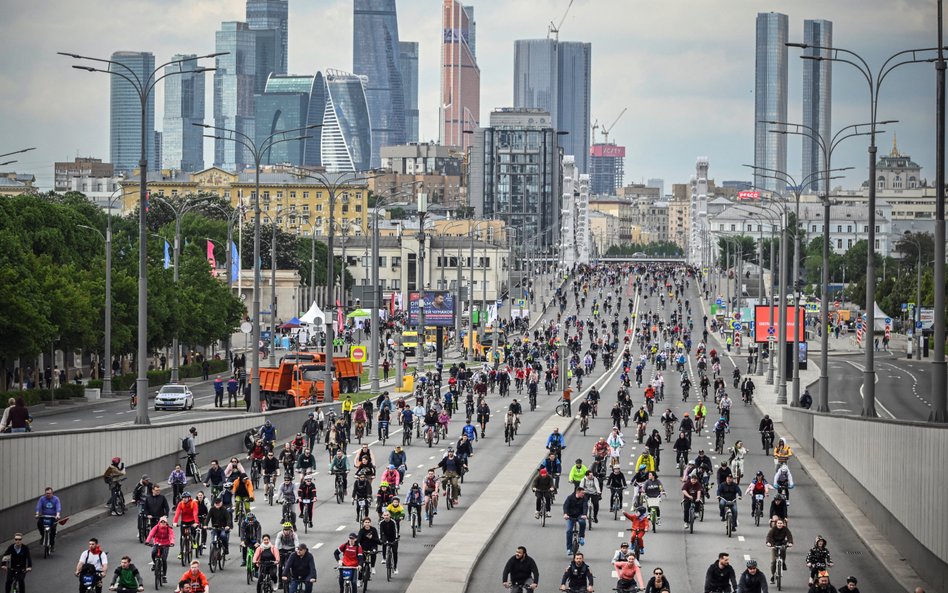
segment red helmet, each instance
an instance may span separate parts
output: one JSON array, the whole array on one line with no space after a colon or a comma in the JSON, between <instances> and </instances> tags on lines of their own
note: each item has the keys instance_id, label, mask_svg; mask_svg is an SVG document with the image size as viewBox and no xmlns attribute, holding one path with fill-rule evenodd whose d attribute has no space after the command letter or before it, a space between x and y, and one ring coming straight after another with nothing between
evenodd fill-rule
<instances>
[{"instance_id":1,"label":"red helmet","mask_svg":"<svg viewBox=\"0 0 948 593\"><path fill-rule=\"evenodd\" d=\"M121 458L117 457L113 457L111 461L113 465L118 465L120 462L121 464Z\"/></svg>"}]
</instances>

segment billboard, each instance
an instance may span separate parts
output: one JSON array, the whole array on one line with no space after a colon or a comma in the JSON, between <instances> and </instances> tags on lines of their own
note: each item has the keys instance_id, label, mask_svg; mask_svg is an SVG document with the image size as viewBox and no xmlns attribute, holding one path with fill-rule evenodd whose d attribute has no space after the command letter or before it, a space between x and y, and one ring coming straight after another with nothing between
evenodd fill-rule
<instances>
[{"instance_id":1,"label":"billboard","mask_svg":"<svg viewBox=\"0 0 948 593\"><path fill-rule=\"evenodd\" d=\"M611 144L595 144L590 147L590 155L596 157L618 157L625 158L625 147Z\"/></svg>"},{"instance_id":2,"label":"billboard","mask_svg":"<svg viewBox=\"0 0 948 593\"><path fill-rule=\"evenodd\" d=\"M774 307L775 322L772 326L770 318L770 306L762 305L755 306L754 329L754 340L759 343L767 342L770 335L768 331L773 326L775 338L779 336L779 325L780 321L779 317L780 309L778 305ZM786 335L788 344L793 342L793 334L794 328L797 328L798 334L798 342L805 342L804 309L799 309L796 307L787 305L788 330ZM796 318L797 322L793 322Z\"/></svg>"},{"instance_id":3,"label":"billboard","mask_svg":"<svg viewBox=\"0 0 948 593\"><path fill-rule=\"evenodd\" d=\"M453 293L446 291L424 291L424 304L425 326L455 327L455 299ZM409 292L409 324L416 327L419 322L419 302L422 293L416 292Z\"/></svg>"},{"instance_id":4,"label":"billboard","mask_svg":"<svg viewBox=\"0 0 948 593\"><path fill-rule=\"evenodd\" d=\"M738 200L752 199L757 200L755 199L760 199L760 194L758 191L747 190L738 192Z\"/></svg>"}]
</instances>

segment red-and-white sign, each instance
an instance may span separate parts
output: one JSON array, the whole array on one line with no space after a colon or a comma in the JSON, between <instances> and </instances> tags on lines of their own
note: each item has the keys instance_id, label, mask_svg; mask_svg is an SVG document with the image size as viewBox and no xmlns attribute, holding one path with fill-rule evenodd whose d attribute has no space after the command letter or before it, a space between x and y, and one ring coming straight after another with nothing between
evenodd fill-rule
<instances>
[{"instance_id":1,"label":"red-and-white sign","mask_svg":"<svg viewBox=\"0 0 948 593\"><path fill-rule=\"evenodd\" d=\"M741 200L752 199L757 200L755 199L760 199L760 193L757 191L745 190L747 191L740 191L738 194L738 199Z\"/></svg>"},{"instance_id":2,"label":"red-and-white sign","mask_svg":"<svg viewBox=\"0 0 948 593\"><path fill-rule=\"evenodd\" d=\"M760 343L768 341L768 330L772 325L778 334L780 322L779 316L780 310L779 306L774 306L775 323L771 324L770 315L770 307L766 305L758 305L755 307L754 330L754 341ZM804 328L804 324L803 320L805 311L792 306L787 306L787 317L788 321L786 338L788 343L793 342L793 331L797 327L799 343L805 342Z\"/></svg>"},{"instance_id":3,"label":"red-and-white sign","mask_svg":"<svg viewBox=\"0 0 948 593\"><path fill-rule=\"evenodd\" d=\"M611 144L596 144L590 147L590 155L596 157L625 157L625 147Z\"/></svg>"}]
</instances>

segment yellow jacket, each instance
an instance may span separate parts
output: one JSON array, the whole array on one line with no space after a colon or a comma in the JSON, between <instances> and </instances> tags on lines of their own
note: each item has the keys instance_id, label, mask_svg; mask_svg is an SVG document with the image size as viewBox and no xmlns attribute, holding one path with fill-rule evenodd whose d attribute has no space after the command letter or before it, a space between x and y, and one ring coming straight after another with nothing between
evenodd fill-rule
<instances>
[{"instance_id":1,"label":"yellow jacket","mask_svg":"<svg viewBox=\"0 0 948 593\"><path fill-rule=\"evenodd\" d=\"M655 458L647 452L643 452L637 459L633 470L637 472L642 465L646 465L646 471L655 471Z\"/></svg>"},{"instance_id":2,"label":"yellow jacket","mask_svg":"<svg viewBox=\"0 0 948 593\"><path fill-rule=\"evenodd\" d=\"M351 412L353 408L353 403L351 399L347 399L343 401L341 406L342 412Z\"/></svg>"}]
</instances>

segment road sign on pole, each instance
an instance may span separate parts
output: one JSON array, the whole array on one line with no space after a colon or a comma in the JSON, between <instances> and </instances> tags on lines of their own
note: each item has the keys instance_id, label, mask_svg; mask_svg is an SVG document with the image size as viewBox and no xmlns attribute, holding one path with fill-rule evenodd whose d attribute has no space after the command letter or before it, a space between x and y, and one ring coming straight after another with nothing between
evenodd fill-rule
<instances>
[{"instance_id":1,"label":"road sign on pole","mask_svg":"<svg viewBox=\"0 0 948 593\"><path fill-rule=\"evenodd\" d=\"M892 319L888 317L886 317L884 321L884 322L886 325L887 326L891 325L892 321Z\"/></svg>"},{"instance_id":2,"label":"road sign on pole","mask_svg":"<svg viewBox=\"0 0 948 593\"><path fill-rule=\"evenodd\" d=\"M354 345L350 347L350 361L358 363L365 363L367 359L366 347Z\"/></svg>"}]
</instances>

